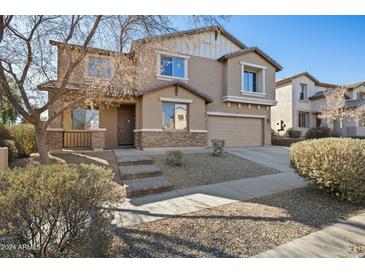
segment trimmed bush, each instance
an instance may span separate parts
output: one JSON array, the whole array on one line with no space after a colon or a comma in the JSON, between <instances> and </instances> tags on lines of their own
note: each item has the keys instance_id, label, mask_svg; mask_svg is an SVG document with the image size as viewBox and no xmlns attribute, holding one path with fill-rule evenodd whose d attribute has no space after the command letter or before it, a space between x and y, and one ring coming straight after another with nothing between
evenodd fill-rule
<instances>
[{"instance_id":1,"label":"trimmed bush","mask_svg":"<svg viewBox=\"0 0 365 274\"><path fill-rule=\"evenodd\" d=\"M224 151L225 141L226 140L220 139L212 139L211 141L213 145L214 149L213 152L213 156L217 156L217 157L221 156Z\"/></svg>"},{"instance_id":2,"label":"trimmed bush","mask_svg":"<svg viewBox=\"0 0 365 274\"><path fill-rule=\"evenodd\" d=\"M315 140L308 140L292 144L290 151L290 160L292 165L298 174L306 179L310 183L328 192L351 202L357 203L365 200L365 140L342 138L324 138Z\"/></svg>"},{"instance_id":3,"label":"trimmed bush","mask_svg":"<svg viewBox=\"0 0 365 274\"><path fill-rule=\"evenodd\" d=\"M170 166L174 167L178 166L182 166L182 152L178 150L174 151L169 151L167 152L166 163Z\"/></svg>"},{"instance_id":4,"label":"trimmed bush","mask_svg":"<svg viewBox=\"0 0 365 274\"><path fill-rule=\"evenodd\" d=\"M329 128L325 127L321 127L319 128L311 128L306 132L305 137L307 139L315 139L331 137L336 137L336 134Z\"/></svg>"},{"instance_id":5,"label":"trimmed bush","mask_svg":"<svg viewBox=\"0 0 365 274\"><path fill-rule=\"evenodd\" d=\"M287 130L287 133L290 138L300 138L301 136L301 131L299 130L295 130L291 128Z\"/></svg>"},{"instance_id":6,"label":"trimmed bush","mask_svg":"<svg viewBox=\"0 0 365 274\"><path fill-rule=\"evenodd\" d=\"M17 157L19 158L24 157L29 157L31 153L35 152L37 151L36 142L35 131L33 125L27 124L20 124L22 125L18 125L8 126L8 130L10 134L10 138L14 141L17 147L18 153Z\"/></svg>"},{"instance_id":7,"label":"trimmed bush","mask_svg":"<svg viewBox=\"0 0 365 274\"><path fill-rule=\"evenodd\" d=\"M109 229L109 222L111 218L106 206L110 203L117 201L116 192L112 183L112 171L93 165L72 165L58 164L56 165L42 165L34 167L21 168L5 171L0 180L0 225L1 241L5 244L13 246L24 245L28 248L22 249L15 248L12 253L7 251L1 256L42 257L100 257L109 256L112 242L112 235Z\"/></svg>"}]
</instances>

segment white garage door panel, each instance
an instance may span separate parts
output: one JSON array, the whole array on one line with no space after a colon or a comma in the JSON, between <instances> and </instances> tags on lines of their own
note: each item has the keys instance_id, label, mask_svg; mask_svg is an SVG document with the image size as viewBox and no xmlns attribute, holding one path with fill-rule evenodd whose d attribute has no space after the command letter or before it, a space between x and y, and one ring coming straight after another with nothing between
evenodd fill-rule
<instances>
[{"instance_id":1,"label":"white garage door panel","mask_svg":"<svg viewBox=\"0 0 365 274\"><path fill-rule=\"evenodd\" d=\"M262 119L256 118L225 117L211 116L208 119L208 134L209 146L211 146L211 139L224 139L226 142L226 146L261 146L263 141Z\"/></svg>"}]
</instances>

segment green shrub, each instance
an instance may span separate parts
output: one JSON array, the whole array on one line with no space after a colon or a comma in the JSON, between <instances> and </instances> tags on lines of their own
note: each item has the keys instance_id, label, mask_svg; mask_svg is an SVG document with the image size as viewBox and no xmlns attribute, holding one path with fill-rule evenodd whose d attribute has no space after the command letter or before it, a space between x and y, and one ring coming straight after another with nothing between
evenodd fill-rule
<instances>
[{"instance_id":1,"label":"green shrub","mask_svg":"<svg viewBox=\"0 0 365 274\"><path fill-rule=\"evenodd\" d=\"M287 133L290 138L300 138L301 136L301 131L299 130L295 130L291 128L287 130Z\"/></svg>"},{"instance_id":2,"label":"green shrub","mask_svg":"<svg viewBox=\"0 0 365 274\"><path fill-rule=\"evenodd\" d=\"M15 143L17 147L18 152L17 156L18 158L25 157L29 157L31 153L36 152L37 150L36 144L35 131L33 125L25 124L23 124L19 125L7 126L10 134L10 137Z\"/></svg>"},{"instance_id":3,"label":"green shrub","mask_svg":"<svg viewBox=\"0 0 365 274\"><path fill-rule=\"evenodd\" d=\"M9 163L13 161L17 156L18 155L18 151L14 141L13 140L3 139L5 140L0 140L0 147L7 147L8 149L8 159Z\"/></svg>"},{"instance_id":4,"label":"green shrub","mask_svg":"<svg viewBox=\"0 0 365 274\"><path fill-rule=\"evenodd\" d=\"M213 156L217 156L217 157L221 156L224 151L225 141L226 140L220 139L212 139L211 141L213 145L214 149L213 150Z\"/></svg>"},{"instance_id":5,"label":"green shrub","mask_svg":"<svg viewBox=\"0 0 365 274\"><path fill-rule=\"evenodd\" d=\"M17 249L12 253L0 254L5 256L38 257L100 257L109 255L112 242L112 235L108 226L111 216L108 212L106 205L117 200L116 192L112 183L112 171L93 165L71 165L59 164L57 165L42 165L34 167L21 168L5 171L0 181L0 232L6 237L0 237L7 244L16 246L20 244L31 245L26 249Z\"/></svg>"},{"instance_id":6,"label":"green shrub","mask_svg":"<svg viewBox=\"0 0 365 274\"><path fill-rule=\"evenodd\" d=\"M290 151L290 160L292 165L298 174L304 177L308 182L341 198L355 203L365 200L365 140L342 138L325 138L314 140L308 140L292 144Z\"/></svg>"},{"instance_id":7,"label":"green shrub","mask_svg":"<svg viewBox=\"0 0 365 274\"><path fill-rule=\"evenodd\" d=\"M319 128L311 128L306 132L305 137L307 139L315 139L331 137L336 137L336 133L329 128L325 127L321 127Z\"/></svg>"},{"instance_id":8,"label":"green shrub","mask_svg":"<svg viewBox=\"0 0 365 274\"><path fill-rule=\"evenodd\" d=\"M174 151L169 151L167 152L166 163L170 166L174 167L178 166L182 166L182 152L178 150Z\"/></svg>"}]
</instances>

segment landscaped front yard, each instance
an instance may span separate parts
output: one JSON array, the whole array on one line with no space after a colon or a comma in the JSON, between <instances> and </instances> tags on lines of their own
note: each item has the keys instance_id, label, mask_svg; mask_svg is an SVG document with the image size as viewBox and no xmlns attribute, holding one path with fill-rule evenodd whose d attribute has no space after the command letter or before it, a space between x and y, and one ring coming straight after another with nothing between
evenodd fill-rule
<instances>
[{"instance_id":1,"label":"landscaped front yard","mask_svg":"<svg viewBox=\"0 0 365 274\"><path fill-rule=\"evenodd\" d=\"M223 153L221 157L216 157L209 153L184 153L182 159L182 166L172 167L166 163L166 155L157 155L153 156L154 163L161 168L163 176L173 184L176 189L180 188L217 183L227 181L278 173L279 171L250 161L236 156L229 153Z\"/></svg>"},{"instance_id":2,"label":"landscaped front yard","mask_svg":"<svg viewBox=\"0 0 365 274\"><path fill-rule=\"evenodd\" d=\"M81 152L83 153L77 152L55 152L50 154L50 164L59 164L63 163L72 164L81 164L79 163L88 164L92 164L103 167L111 169L113 171L114 177L113 181L115 184L119 194L124 196L124 190L122 186L122 182L117 162L115 155L112 151L99 151ZM31 156L28 158L24 158L16 159L11 163L11 167L22 167L39 165L40 161L39 156Z\"/></svg>"},{"instance_id":3,"label":"landscaped front yard","mask_svg":"<svg viewBox=\"0 0 365 274\"><path fill-rule=\"evenodd\" d=\"M329 196L325 193L313 188L308 187L272 195L243 202L239 202L199 211L184 215L131 227L116 230L117 240L116 245L120 245L118 255L122 257L250 257L325 227L341 219L365 210L365 204L356 206ZM348 249L354 249L350 245Z\"/></svg>"}]
</instances>

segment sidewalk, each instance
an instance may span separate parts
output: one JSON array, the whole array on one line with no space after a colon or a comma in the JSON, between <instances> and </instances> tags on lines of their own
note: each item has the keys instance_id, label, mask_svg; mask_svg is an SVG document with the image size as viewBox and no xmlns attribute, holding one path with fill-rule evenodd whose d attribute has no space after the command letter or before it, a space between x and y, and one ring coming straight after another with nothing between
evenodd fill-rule
<instances>
[{"instance_id":1,"label":"sidewalk","mask_svg":"<svg viewBox=\"0 0 365 274\"><path fill-rule=\"evenodd\" d=\"M260 254L255 257L268 258L310 258L314 257L331 258L365 257L365 213L361 214L340 222L308 235Z\"/></svg>"},{"instance_id":2,"label":"sidewalk","mask_svg":"<svg viewBox=\"0 0 365 274\"><path fill-rule=\"evenodd\" d=\"M285 172L281 173L237 180L214 184L200 186L141 197L126 199L123 203L117 204L111 209L114 213L114 219L112 223L118 227L135 225L167 218L172 218L176 216L204 209L210 208L235 202L251 199L305 186L303 179L298 176L293 172Z\"/></svg>"}]
</instances>

